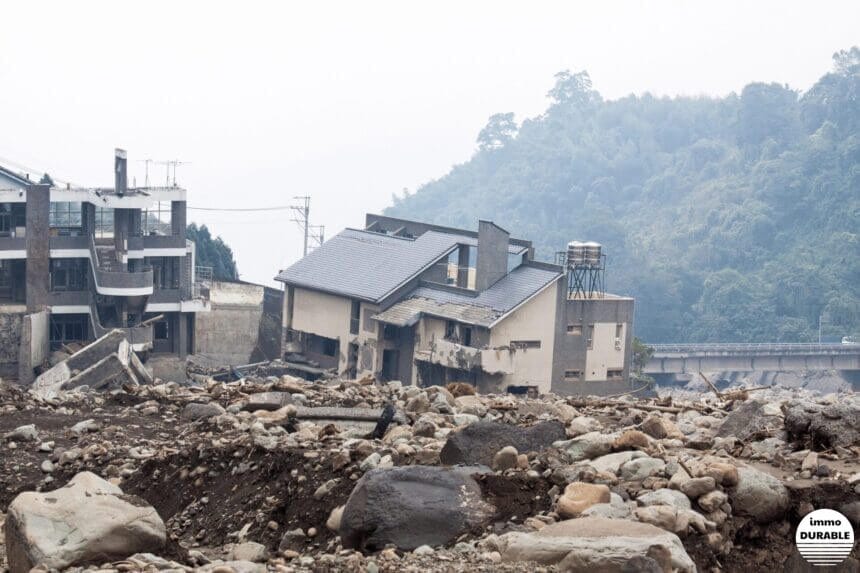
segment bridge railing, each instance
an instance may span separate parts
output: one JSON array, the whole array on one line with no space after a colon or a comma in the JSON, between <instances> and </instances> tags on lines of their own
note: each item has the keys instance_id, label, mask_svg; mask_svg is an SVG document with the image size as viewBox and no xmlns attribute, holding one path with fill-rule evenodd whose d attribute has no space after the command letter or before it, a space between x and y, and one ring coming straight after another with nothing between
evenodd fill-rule
<instances>
[{"instance_id":1,"label":"bridge railing","mask_svg":"<svg viewBox=\"0 0 860 573\"><path fill-rule=\"evenodd\" d=\"M806 343L683 343L681 344L650 344L656 354L683 353L763 353L767 352L782 353L860 353L860 344L846 344L834 343L828 344Z\"/></svg>"}]
</instances>

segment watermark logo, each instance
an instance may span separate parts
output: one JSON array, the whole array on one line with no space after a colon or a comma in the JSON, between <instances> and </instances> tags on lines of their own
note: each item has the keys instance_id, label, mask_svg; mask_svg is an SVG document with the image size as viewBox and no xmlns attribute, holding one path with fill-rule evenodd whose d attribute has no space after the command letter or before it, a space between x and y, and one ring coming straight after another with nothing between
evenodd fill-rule
<instances>
[{"instance_id":1,"label":"watermark logo","mask_svg":"<svg viewBox=\"0 0 860 573\"><path fill-rule=\"evenodd\" d=\"M829 509L820 509L807 514L798 525L795 537L795 541L799 552L806 561L813 565L820 566L830 566L837 565L846 559L852 551L855 540L853 527L847 517L836 511Z\"/></svg>"}]
</instances>

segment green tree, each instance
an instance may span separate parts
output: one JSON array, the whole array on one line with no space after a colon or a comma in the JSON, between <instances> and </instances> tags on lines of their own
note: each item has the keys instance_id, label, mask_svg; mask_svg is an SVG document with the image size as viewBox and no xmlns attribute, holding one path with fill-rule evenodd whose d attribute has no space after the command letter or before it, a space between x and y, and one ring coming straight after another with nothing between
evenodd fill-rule
<instances>
[{"instance_id":1,"label":"green tree","mask_svg":"<svg viewBox=\"0 0 860 573\"><path fill-rule=\"evenodd\" d=\"M198 227L194 222L187 227L187 238L195 243L196 264L200 266L211 267L213 271L213 278L217 280L238 280L239 276L237 267L232 250L219 236L213 239L209 230L205 224Z\"/></svg>"}]
</instances>

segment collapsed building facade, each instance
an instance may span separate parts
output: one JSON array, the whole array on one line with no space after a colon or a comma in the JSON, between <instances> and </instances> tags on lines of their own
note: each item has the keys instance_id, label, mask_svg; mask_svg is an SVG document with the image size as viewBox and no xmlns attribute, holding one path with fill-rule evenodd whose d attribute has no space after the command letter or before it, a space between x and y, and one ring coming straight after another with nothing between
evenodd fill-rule
<instances>
[{"instance_id":1,"label":"collapsed building facade","mask_svg":"<svg viewBox=\"0 0 860 573\"><path fill-rule=\"evenodd\" d=\"M283 314L284 353L300 353L325 368L353 377L367 371L382 379L424 386L466 381L484 392L533 390L563 394L604 394L628 390L632 353L633 299L581 288L580 281L568 266L534 261L534 250L530 241L514 238L493 222L480 220L477 232L369 214L364 229L346 229L275 277L285 285Z\"/></svg>"},{"instance_id":2,"label":"collapsed building facade","mask_svg":"<svg viewBox=\"0 0 860 573\"><path fill-rule=\"evenodd\" d=\"M208 303L196 280L194 244L186 239L186 189L175 186L137 188L129 186L126 152L118 149L114 160L115 182L114 188L83 188L56 184L46 175L36 184L29 175L0 167L0 334L5 340L0 369L10 376L17 361L18 377L25 381L32 377L32 368L43 363L48 350L73 342L89 342L116 328L121 329L135 350L182 356L193 350L194 314L208 309Z\"/></svg>"}]
</instances>

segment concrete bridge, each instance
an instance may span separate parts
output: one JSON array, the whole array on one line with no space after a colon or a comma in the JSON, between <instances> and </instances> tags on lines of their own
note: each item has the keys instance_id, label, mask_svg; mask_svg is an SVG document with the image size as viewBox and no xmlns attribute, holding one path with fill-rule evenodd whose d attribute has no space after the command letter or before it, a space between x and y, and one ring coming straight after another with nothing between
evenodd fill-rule
<instances>
[{"instance_id":1,"label":"concrete bridge","mask_svg":"<svg viewBox=\"0 0 860 573\"><path fill-rule=\"evenodd\" d=\"M738 372L749 371L860 370L860 344L757 343L742 343L738 344L663 344L651 345L656 351L643 370L647 374L693 374L697 372L733 371Z\"/></svg>"}]
</instances>

